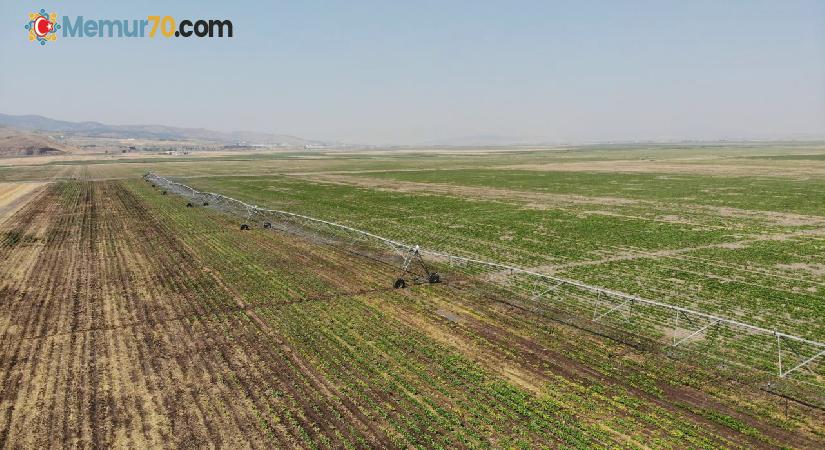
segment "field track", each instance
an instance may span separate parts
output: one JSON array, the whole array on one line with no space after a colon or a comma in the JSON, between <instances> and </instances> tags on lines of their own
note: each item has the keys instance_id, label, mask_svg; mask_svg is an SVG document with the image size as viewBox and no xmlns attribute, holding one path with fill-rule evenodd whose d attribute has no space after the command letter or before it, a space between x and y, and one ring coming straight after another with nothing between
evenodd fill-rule
<instances>
[{"instance_id":1,"label":"field track","mask_svg":"<svg viewBox=\"0 0 825 450\"><path fill-rule=\"evenodd\" d=\"M142 182L63 182L51 184L0 225L0 448L212 446L241 447L463 447L510 446L637 447L656 439L665 444L713 448L819 447L824 442L821 412L791 404L783 414L761 407L777 400L740 383L712 379L685 381L678 367L650 368L643 353L532 316L471 285L421 287L398 293L386 288L392 269L290 236L255 231L240 234L235 223L204 209L184 209L180 199L160 195Z\"/></svg>"}]
</instances>

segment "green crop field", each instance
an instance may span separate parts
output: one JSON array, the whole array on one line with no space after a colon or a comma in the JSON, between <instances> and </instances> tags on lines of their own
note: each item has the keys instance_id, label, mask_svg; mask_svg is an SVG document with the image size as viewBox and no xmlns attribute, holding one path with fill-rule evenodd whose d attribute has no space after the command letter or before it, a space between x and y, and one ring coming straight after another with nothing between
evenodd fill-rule
<instances>
[{"instance_id":1,"label":"green crop field","mask_svg":"<svg viewBox=\"0 0 825 450\"><path fill-rule=\"evenodd\" d=\"M628 306L574 287L436 258L425 261L439 270L443 282L392 288L400 270L390 250L276 222L268 230L258 217L230 214L141 179L150 171L201 191L214 192L258 206L324 219L435 252L499 263L730 319L814 342L825 342L825 147L819 142L721 145L628 145L525 149L415 149L265 153L185 157L95 158L0 166L0 186L42 182L29 201L15 205L0 222L0 330L5 348L0 355L0 448L14 441L38 447L85 437L102 446L197 445L326 448L821 448L825 443L825 356L816 356L823 348L632 303ZM87 386L76 399L59 394L70 386ZM37 406L55 400L53 410Z\"/></svg>"}]
</instances>

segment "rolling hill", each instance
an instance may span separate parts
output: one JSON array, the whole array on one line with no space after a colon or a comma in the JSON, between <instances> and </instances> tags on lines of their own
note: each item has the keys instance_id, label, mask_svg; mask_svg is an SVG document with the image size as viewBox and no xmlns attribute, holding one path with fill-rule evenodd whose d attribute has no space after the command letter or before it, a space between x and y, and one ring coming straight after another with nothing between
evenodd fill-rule
<instances>
[{"instance_id":1,"label":"rolling hill","mask_svg":"<svg viewBox=\"0 0 825 450\"><path fill-rule=\"evenodd\" d=\"M37 115L14 115L0 114L0 126L14 127L19 129L58 132L65 135L116 138L154 139L177 140L198 140L225 143L235 143L242 142L251 144L296 146L311 145L323 145L324 142L305 139L289 135L241 131L224 132L198 128L184 128L159 125L110 125L97 122L72 122L53 119Z\"/></svg>"},{"instance_id":2,"label":"rolling hill","mask_svg":"<svg viewBox=\"0 0 825 450\"><path fill-rule=\"evenodd\" d=\"M5 127L0 127L0 157L35 156L58 155L72 153L77 149L59 142L48 136L32 132L27 132Z\"/></svg>"}]
</instances>

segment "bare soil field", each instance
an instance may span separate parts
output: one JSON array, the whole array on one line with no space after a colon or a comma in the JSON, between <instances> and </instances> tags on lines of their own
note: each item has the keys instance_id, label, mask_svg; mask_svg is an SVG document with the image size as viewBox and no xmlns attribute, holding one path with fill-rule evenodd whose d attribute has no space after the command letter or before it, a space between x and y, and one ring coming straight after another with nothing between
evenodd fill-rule
<instances>
[{"instance_id":1,"label":"bare soil field","mask_svg":"<svg viewBox=\"0 0 825 450\"><path fill-rule=\"evenodd\" d=\"M16 210L20 208L43 188L43 183L30 182L32 183L0 183L0 223L13 214Z\"/></svg>"},{"instance_id":2,"label":"bare soil field","mask_svg":"<svg viewBox=\"0 0 825 450\"><path fill-rule=\"evenodd\" d=\"M245 217L225 214L153 187L139 178L151 169L197 187L263 205L339 222L405 242L518 265L673 304L705 310L816 339L822 337L823 235L821 145L668 149L667 148L513 149L211 153L183 157L147 155L35 157L0 160L0 448L80 447L383 448L822 448L825 438L822 395L803 383L823 380L823 365L816 361L794 373L793 384L777 384L775 348L747 337L724 350L750 360L763 371L744 370L717 360L701 361L702 338L682 353L661 342L689 337L704 323L690 323L654 339L640 338L641 322L626 322L623 309L598 322L569 308L576 295L537 286L527 297L513 292L519 281L509 273L440 270L444 283L392 289L400 268L377 253L294 229L265 229L255 220L249 232L238 229ZM782 360L786 370L815 354L784 341Z\"/></svg>"},{"instance_id":3,"label":"bare soil field","mask_svg":"<svg viewBox=\"0 0 825 450\"><path fill-rule=\"evenodd\" d=\"M537 316L475 284L455 283L396 292L387 285L397 269L292 235L262 230L238 232L236 220L202 208L185 208L183 201L136 182L60 182L51 185L0 225L3 240L0 249L0 447L195 447L493 447L508 446L643 447L653 440L678 446L717 448L819 447L823 441L823 412L792 402L782 412L771 408L777 397L711 372L685 379L678 363L649 358L649 353Z\"/></svg>"},{"instance_id":4,"label":"bare soil field","mask_svg":"<svg viewBox=\"0 0 825 450\"><path fill-rule=\"evenodd\" d=\"M0 297L0 340L4 343L0 355L0 447L48 447L70 445L97 447L200 446L293 445L295 430L275 429L269 437L254 412L266 400L273 385L299 394L294 397L305 404L297 420L310 429L327 417L343 429L342 419L363 433L367 442L380 443L361 414L327 398L335 392L283 344L272 329L264 330L242 313L244 306L214 273L207 272L164 224L151 217L140 201L118 184L71 183L53 187L13 216L2 228L4 234L19 237L5 240L2 250Z\"/></svg>"}]
</instances>

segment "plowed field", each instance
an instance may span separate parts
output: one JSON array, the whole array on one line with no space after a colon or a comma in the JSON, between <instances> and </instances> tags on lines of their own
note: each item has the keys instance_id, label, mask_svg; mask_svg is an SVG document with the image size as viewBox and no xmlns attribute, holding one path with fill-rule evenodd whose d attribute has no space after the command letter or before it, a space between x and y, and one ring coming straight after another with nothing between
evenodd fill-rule
<instances>
[{"instance_id":1,"label":"plowed field","mask_svg":"<svg viewBox=\"0 0 825 450\"><path fill-rule=\"evenodd\" d=\"M389 288L395 268L293 235L269 230L239 231L235 219L204 208L185 208L185 199L163 196L141 181L70 182L52 183L0 225L0 448L189 446L344 448L387 447L705 447L822 447L825 418L819 410L791 402L777 409L777 398L740 380L729 380L695 367L688 373L680 364L530 313L470 282L418 287L400 291Z\"/></svg>"}]
</instances>

